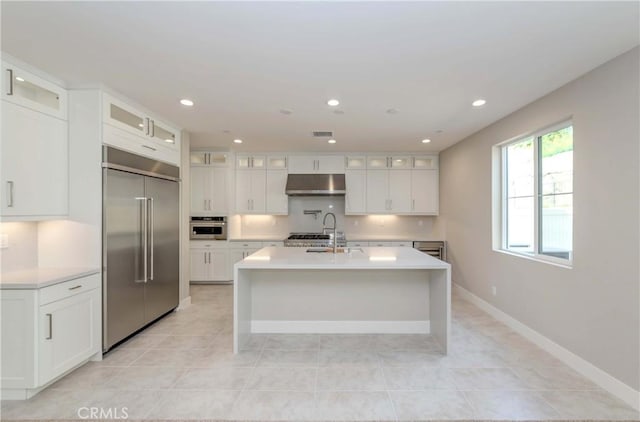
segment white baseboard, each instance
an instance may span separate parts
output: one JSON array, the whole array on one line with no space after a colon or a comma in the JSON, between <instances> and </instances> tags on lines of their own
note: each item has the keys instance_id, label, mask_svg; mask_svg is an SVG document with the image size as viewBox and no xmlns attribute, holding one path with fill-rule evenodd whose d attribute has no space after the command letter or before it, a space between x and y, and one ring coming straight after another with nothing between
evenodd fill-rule
<instances>
[{"instance_id":1,"label":"white baseboard","mask_svg":"<svg viewBox=\"0 0 640 422\"><path fill-rule=\"evenodd\" d=\"M188 296L180 301L179 306L175 309L178 311L184 310L190 306L191 306L191 296Z\"/></svg>"},{"instance_id":2,"label":"white baseboard","mask_svg":"<svg viewBox=\"0 0 640 422\"><path fill-rule=\"evenodd\" d=\"M581 374L595 383L602 388L631 406L636 410L640 410L640 392L635 390L631 387L572 352L519 321L457 284L452 285L459 296L474 304L498 320L504 323L511 328Z\"/></svg>"},{"instance_id":3,"label":"white baseboard","mask_svg":"<svg viewBox=\"0 0 640 422\"><path fill-rule=\"evenodd\" d=\"M377 333L388 334L392 333L401 334L430 334L430 321L322 321L311 321L271 320L253 320L251 323L251 332L256 333L315 333L326 334L330 333L349 334L370 334Z\"/></svg>"}]
</instances>

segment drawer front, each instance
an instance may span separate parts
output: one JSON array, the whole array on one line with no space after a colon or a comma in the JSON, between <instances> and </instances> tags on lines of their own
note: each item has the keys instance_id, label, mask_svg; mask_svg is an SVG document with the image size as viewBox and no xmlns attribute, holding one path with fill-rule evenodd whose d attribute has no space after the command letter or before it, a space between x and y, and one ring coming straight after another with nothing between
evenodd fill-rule
<instances>
[{"instance_id":1,"label":"drawer front","mask_svg":"<svg viewBox=\"0 0 640 422\"><path fill-rule=\"evenodd\" d=\"M206 241L201 240L197 241L190 241L190 248L207 249L227 249L230 244L226 241Z\"/></svg>"},{"instance_id":2,"label":"drawer front","mask_svg":"<svg viewBox=\"0 0 640 422\"><path fill-rule=\"evenodd\" d=\"M367 247L369 246L369 242L350 241L347 242L347 247Z\"/></svg>"},{"instance_id":3,"label":"drawer front","mask_svg":"<svg viewBox=\"0 0 640 422\"><path fill-rule=\"evenodd\" d=\"M395 246L394 243L395 242L383 241L371 241L373 242L369 242L369 246L374 247L388 247Z\"/></svg>"},{"instance_id":4,"label":"drawer front","mask_svg":"<svg viewBox=\"0 0 640 422\"><path fill-rule=\"evenodd\" d=\"M409 241L396 241L398 242L393 242L393 246L398 247L413 247L413 242Z\"/></svg>"},{"instance_id":5,"label":"drawer front","mask_svg":"<svg viewBox=\"0 0 640 422\"><path fill-rule=\"evenodd\" d=\"M269 242L263 242L263 246L266 247L282 247L284 246L284 242L282 241L273 241Z\"/></svg>"},{"instance_id":6,"label":"drawer front","mask_svg":"<svg viewBox=\"0 0 640 422\"><path fill-rule=\"evenodd\" d=\"M230 242L230 247L235 248L246 248L261 249L263 246L263 242L254 242L232 241L234 242Z\"/></svg>"},{"instance_id":7,"label":"drawer front","mask_svg":"<svg viewBox=\"0 0 640 422\"><path fill-rule=\"evenodd\" d=\"M49 303L77 295L100 287L101 285L101 278L100 274L94 274L92 275L64 282L40 289L39 292L39 302L41 306Z\"/></svg>"}]
</instances>

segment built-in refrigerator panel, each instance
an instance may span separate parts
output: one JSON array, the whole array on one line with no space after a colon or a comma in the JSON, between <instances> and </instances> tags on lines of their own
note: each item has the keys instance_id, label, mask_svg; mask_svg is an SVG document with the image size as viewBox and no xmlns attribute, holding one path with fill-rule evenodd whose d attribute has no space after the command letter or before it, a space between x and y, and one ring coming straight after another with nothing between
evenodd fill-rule
<instances>
[{"instance_id":1,"label":"built-in refrigerator panel","mask_svg":"<svg viewBox=\"0 0 640 422\"><path fill-rule=\"evenodd\" d=\"M144 198L145 176L105 168L103 183L104 205L103 213L104 225L104 244L103 251L104 279L103 300L104 304L103 339L103 349L108 349L118 342L145 325L144 241L145 207Z\"/></svg>"},{"instance_id":2,"label":"built-in refrigerator panel","mask_svg":"<svg viewBox=\"0 0 640 422\"><path fill-rule=\"evenodd\" d=\"M145 286L145 321L149 323L178 306L179 290L178 280L179 276L179 185L175 182L151 177L145 177L145 195L149 200L150 229L149 266L148 280Z\"/></svg>"}]
</instances>

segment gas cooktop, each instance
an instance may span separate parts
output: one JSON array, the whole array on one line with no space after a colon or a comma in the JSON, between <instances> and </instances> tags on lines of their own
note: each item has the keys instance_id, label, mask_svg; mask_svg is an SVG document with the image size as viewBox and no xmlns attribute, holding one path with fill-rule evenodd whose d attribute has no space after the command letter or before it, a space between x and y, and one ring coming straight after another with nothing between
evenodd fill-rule
<instances>
[{"instance_id":1,"label":"gas cooktop","mask_svg":"<svg viewBox=\"0 0 640 422\"><path fill-rule=\"evenodd\" d=\"M284 246L293 247L329 247L333 246L333 242L332 235L320 233L291 233L289 237L284 242ZM346 242L344 232L337 232L337 247L346 247Z\"/></svg>"}]
</instances>

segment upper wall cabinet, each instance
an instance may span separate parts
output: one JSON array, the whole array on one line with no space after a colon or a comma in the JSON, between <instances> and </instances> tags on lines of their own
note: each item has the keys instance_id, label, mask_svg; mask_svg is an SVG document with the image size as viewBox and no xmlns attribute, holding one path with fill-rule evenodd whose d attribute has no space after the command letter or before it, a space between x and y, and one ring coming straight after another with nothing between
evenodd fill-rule
<instances>
[{"instance_id":1,"label":"upper wall cabinet","mask_svg":"<svg viewBox=\"0 0 640 422\"><path fill-rule=\"evenodd\" d=\"M344 156L322 156L314 155L312 156L289 156L288 172L291 174L307 174L318 173L323 174L340 173L344 173L345 167L345 163Z\"/></svg>"},{"instance_id":2,"label":"upper wall cabinet","mask_svg":"<svg viewBox=\"0 0 640 422\"><path fill-rule=\"evenodd\" d=\"M438 169L438 156L432 155L426 156L413 156L413 168L418 169Z\"/></svg>"},{"instance_id":3,"label":"upper wall cabinet","mask_svg":"<svg viewBox=\"0 0 640 422\"><path fill-rule=\"evenodd\" d=\"M224 167L228 166L229 162L229 153L225 152L205 151L191 151L190 156L190 162L192 166L211 166Z\"/></svg>"},{"instance_id":4,"label":"upper wall cabinet","mask_svg":"<svg viewBox=\"0 0 640 422\"><path fill-rule=\"evenodd\" d=\"M61 87L7 63L3 63L4 76L3 80L2 129L1 159L0 166L1 192L0 206L1 216L10 220L39 220L64 217L68 215L68 187L69 183L68 162L68 149L67 92Z\"/></svg>"},{"instance_id":5,"label":"upper wall cabinet","mask_svg":"<svg viewBox=\"0 0 640 422\"><path fill-rule=\"evenodd\" d=\"M266 157L263 155L258 155L254 156L250 155L243 155L241 154L236 156L236 169L265 169L267 164L266 161Z\"/></svg>"},{"instance_id":6,"label":"upper wall cabinet","mask_svg":"<svg viewBox=\"0 0 640 422\"><path fill-rule=\"evenodd\" d=\"M68 125L67 121L12 103L2 101L2 135L0 171L2 185L1 216L19 220L25 219L36 220L64 217L68 214Z\"/></svg>"},{"instance_id":7,"label":"upper wall cabinet","mask_svg":"<svg viewBox=\"0 0 640 422\"><path fill-rule=\"evenodd\" d=\"M411 156L368 156L367 159L367 169L411 169L413 162Z\"/></svg>"},{"instance_id":8,"label":"upper wall cabinet","mask_svg":"<svg viewBox=\"0 0 640 422\"><path fill-rule=\"evenodd\" d=\"M104 124L103 143L138 154L180 166L180 131L148 114L106 93L103 96L103 120Z\"/></svg>"},{"instance_id":9,"label":"upper wall cabinet","mask_svg":"<svg viewBox=\"0 0 640 422\"><path fill-rule=\"evenodd\" d=\"M2 98L5 100L28 108L63 120L67 120L67 93L65 89L53 83L3 61Z\"/></svg>"}]
</instances>

